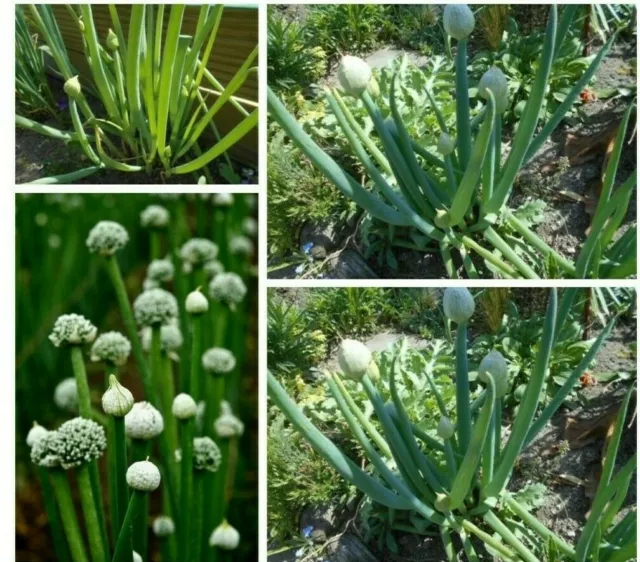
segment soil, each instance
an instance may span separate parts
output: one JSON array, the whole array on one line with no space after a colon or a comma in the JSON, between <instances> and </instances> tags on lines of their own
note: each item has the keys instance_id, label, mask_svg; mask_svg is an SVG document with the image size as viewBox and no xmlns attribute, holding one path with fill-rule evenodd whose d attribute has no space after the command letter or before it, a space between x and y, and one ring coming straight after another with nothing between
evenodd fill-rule
<instances>
[{"instance_id":1,"label":"soil","mask_svg":"<svg viewBox=\"0 0 640 562\"><path fill-rule=\"evenodd\" d=\"M575 258L585 239L591 218L589 213L597 202L595 187L602 172L605 148L599 150L587 161L573 165L563 172L554 169L562 155L567 135L584 138L586 143L596 142L610 126L618 121L630 102L630 97L616 96L584 103L579 110L578 117L564 121L519 174L508 206L515 209L530 199L542 199L547 204L542 223L535 228L539 236L560 253L571 259ZM428 253L394 247L394 254L398 263L397 269L373 259L367 261L378 278L438 279L448 277L439 252ZM626 88L633 92L636 86L636 44L619 43L613 47L598 69L590 90L596 93ZM637 165L635 135L624 144L615 186L625 181ZM367 58L377 66L384 65L391 56L400 53L395 46L386 46L379 49ZM617 236L636 223L636 191L634 190L626 216ZM278 278L296 278L295 267L278 273ZM352 246L364 256L365 248L357 236ZM332 272L326 268L314 277L333 278ZM486 271L480 259L476 261L479 271ZM415 52L410 54L418 63L422 57ZM295 13L296 19L304 19L304 14ZM331 74L325 79L329 84L332 80ZM629 125L629 138L634 128ZM510 142L505 138L502 146Z\"/></svg>"},{"instance_id":2,"label":"soil","mask_svg":"<svg viewBox=\"0 0 640 562\"><path fill-rule=\"evenodd\" d=\"M15 127L16 150L15 157L15 184L22 184L32 182L40 178L69 173L91 166L91 163L79 146L72 144L68 145L63 142L32 131ZM122 172L111 169L105 169L75 182L79 184L145 184L149 185L178 184L197 184L198 177L194 174L180 174L167 177L162 169L153 170L150 174ZM71 119L66 108L60 111L61 123L51 117L47 119L33 118L46 125L63 130L72 130ZM228 184L229 182L221 175L219 167L225 160L221 158L208 165L214 184ZM60 81L51 78L50 82L55 99L66 100ZM246 167L232 160L232 165L237 174L241 174ZM99 107L90 102L94 111L99 112ZM253 173L251 177L255 178L251 183L256 182L257 174Z\"/></svg>"},{"instance_id":3,"label":"soil","mask_svg":"<svg viewBox=\"0 0 640 562\"><path fill-rule=\"evenodd\" d=\"M558 447L566 437L564 430L568 417L588 425L607 413L615 417L623 396L628 389L628 383L614 381L610 383L587 386L578 393L582 405L572 411L562 410L555 415L521 456L509 486L512 491L518 491L533 481L542 482L547 486L544 502L535 512L536 517L546 526L574 545L588 513L599 474L605 441L604 428L596 424L601 431L583 442L577 441L567 451ZM629 323L621 321L599 351L591 374L606 374L623 371L635 374L638 362L628 347L637 339L636 320L632 319ZM395 533L398 550L395 554L373 541L368 545L380 562L447 562L439 537ZM635 399L629 406L627 422L620 445L616 468L620 468L637 450L635 414ZM621 519L637 505L637 485L634 478L622 509L615 520ZM291 290L288 295L294 300L304 302L304 291ZM348 531L360 535L358 518ZM483 552L482 545L474 543L478 552ZM338 533L345 532L343 528L334 530Z\"/></svg>"}]
</instances>

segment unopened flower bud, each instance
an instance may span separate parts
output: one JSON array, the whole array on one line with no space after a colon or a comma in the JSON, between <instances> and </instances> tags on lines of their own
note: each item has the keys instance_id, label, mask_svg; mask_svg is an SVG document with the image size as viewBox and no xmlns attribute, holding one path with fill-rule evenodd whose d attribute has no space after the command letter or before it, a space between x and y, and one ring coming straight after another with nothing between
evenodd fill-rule
<instances>
[{"instance_id":1,"label":"unopened flower bud","mask_svg":"<svg viewBox=\"0 0 640 562\"><path fill-rule=\"evenodd\" d=\"M445 316L457 324L462 324L467 322L473 314L475 309L475 303L473 297L468 289L460 287L449 287L444 291L443 304L444 312Z\"/></svg>"},{"instance_id":2,"label":"unopened flower bud","mask_svg":"<svg viewBox=\"0 0 640 562\"><path fill-rule=\"evenodd\" d=\"M151 492L155 490L159 487L161 480L160 470L151 461L139 461L131 465L126 472L126 479L128 486L135 490L145 492Z\"/></svg>"},{"instance_id":3,"label":"unopened flower bud","mask_svg":"<svg viewBox=\"0 0 640 562\"><path fill-rule=\"evenodd\" d=\"M350 339L345 339L340 344L338 352L338 359L339 365L344 375L349 378L356 380L360 380L365 375L372 361L372 355L370 351L365 345L358 341Z\"/></svg>"},{"instance_id":4,"label":"unopened flower bud","mask_svg":"<svg viewBox=\"0 0 640 562\"><path fill-rule=\"evenodd\" d=\"M212 533L209 540L209 545L212 547L218 547L224 550L233 550L238 547L240 539L240 535L238 531L228 523L225 519Z\"/></svg>"},{"instance_id":5,"label":"unopened flower bud","mask_svg":"<svg viewBox=\"0 0 640 562\"><path fill-rule=\"evenodd\" d=\"M107 47L112 51L116 51L119 47L119 41L117 35L112 31L114 30L110 29L109 28L107 37L106 42Z\"/></svg>"},{"instance_id":6,"label":"unopened flower bud","mask_svg":"<svg viewBox=\"0 0 640 562\"><path fill-rule=\"evenodd\" d=\"M450 36L459 41L466 39L472 32L475 26L475 18L473 13L469 6L464 4L447 4L444 9L443 22L445 30Z\"/></svg>"},{"instance_id":7,"label":"unopened flower bud","mask_svg":"<svg viewBox=\"0 0 640 562\"><path fill-rule=\"evenodd\" d=\"M172 413L177 419L186 420L193 418L197 413L197 405L193 398L189 394L181 393L174 398L172 406Z\"/></svg>"},{"instance_id":8,"label":"unopened flower bud","mask_svg":"<svg viewBox=\"0 0 640 562\"><path fill-rule=\"evenodd\" d=\"M66 81L63 87L65 93L71 98L75 100L79 99L82 94L82 89L77 75Z\"/></svg>"},{"instance_id":9,"label":"unopened flower bud","mask_svg":"<svg viewBox=\"0 0 640 562\"><path fill-rule=\"evenodd\" d=\"M208 311L209 307L208 300L199 290L190 292L186 298L185 307L186 311L190 314L195 315L199 315L203 314Z\"/></svg>"},{"instance_id":10,"label":"unopened flower bud","mask_svg":"<svg viewBox=\"0 0 640 562\"><path fill-rule=\"evenodd\" d=\"M450 418L446 416L442 416L439 423L437 430L438 435L443 439L449 439L453 436L455 431L455 427Z\"/></svg>"},{"instance_id":11,"label":"unopened flower bud","mask_svg":"<svg viewBox=\"0 0 640 562\"><path fill-rule=\"evenodd\" d=\"M442 133L439 138L438 142L437 149L442 155L447 156L451 154L454 150L455 146L455 141L446 133Z\"/></svg>"},{"instance_id":12,"label":"unopened flower bud","mask_svg":"<svg viewBox=\"0 0 640 562\"><path fill-rule=\"evenodd\" d=\"M134 403L134 398L132 394L127 388L120 384L114 375L109 375L109 387L102 396L102 406L105 413L115 417L123 417L129 413L133 407Z\"/></svg>"},{"instance_id":13,"label":"unopened flower bud","mask_svg":"<svg viewBox=\"0 0 640 562\"><path fill-rule=\"evenodd\" d=\"M341 58L338 70L338 79L342 88L346 93L354 96L358 96L366 90L372 77L372 70L368 63L362 59L358 57L348 55Z\"/></svg>"}]
</instances>

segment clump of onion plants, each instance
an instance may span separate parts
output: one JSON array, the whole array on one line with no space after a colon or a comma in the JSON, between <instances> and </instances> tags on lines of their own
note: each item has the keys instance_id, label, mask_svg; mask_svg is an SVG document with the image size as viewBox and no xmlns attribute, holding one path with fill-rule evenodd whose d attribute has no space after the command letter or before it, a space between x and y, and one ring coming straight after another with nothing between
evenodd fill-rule
<instances>
[{"instance_id":1,"label":"clump of onion plants","mask_svg":"<svg viewBox=\"0 0 640 562\"><path fill-rule=\"evenodd\" d=\"M100 260L114 290L108 296L119 311L124 331L101 331L89 318L75 313L61 315L53 325L48 339L67 359L69 377L62 376L52 398L63 414L74 416L56 428L35 424L25 438L42 485L50 499L46 506L55 544L57 560L115 562L157 559L150 549L151 531L156 538L162 562L203 562L217 559L224 551L239 548L241 521L227 506L233 495L243 422L233 415L232 405L238 402L241 369L245 359L246 304L236 290L233 296L234 310L225 312L226 323L220 324L213 303L201 289L205 279L204 266L217 259L224 259L223 268L231 270L242 283L248 280L249 263L228 259L234 255L227 247L223 258L205 226L199 224L202 237L175 236L176 215L185 210L181 205L147 206L140 219L150 239L150 261L146 281L153 279L159 283L130 296L131 283L125 284L118 262L118 253L127 251L131 236L123 224L107 220L97 223L86 236L87 258ZM226 242L242 234L247 209L241 197L231 204L232 219L226 225ZM106 459L104 479L99 472L97 462L104 455ZM72 486L76 481L79 506L74 504ZM203 411L202 424L195 423L199 409ZM202 201L209 211L214 210L208 201ZM183 268L181 262L189 262L190 268Z\"/></svg>"},{"instance_id":2,"label":"clump of onion plants","mask_svg":"<svg viewBox=\"0 0 640 562\"><path fill-rule=\"evenodd\" d=\"M127 173L149 173L160 169L165 176L195 173L198 181L202 178L213 183L208 165L227 151L258 124L258 109L251 103L235 95L248 78L258 70L254 65L258 52L256 45L225 87L210 71L207 64L215 53L216 40L224 11L224 5L202 5L197 13L195 30L191 36L183 32L183 21L187 19L187 6L179 4L169 6L140 4L131 6L126 35L121 22L124 13L115 6L109 6L111 30L100 36L92 5L67 6L80 36L89 73L80 75L71 60L51 6L42 4L25 7L31 22L46 47L56 71L63 77L73 128L69 131L53 128L21 115L16 115L16 125L68 143L77 142L90 165L72 173L37 180L33 183L70 183L107 168ZM240 122L223 137L219 133L214 120L227 104L240 114Z\"/></svg>"},{"instance_id":3,"label":"clump of onion plants","mask_svg":"<svg viewBox=\"0 0 640 562\"><path fill-rule=\"evenodd\" d=\"M636 272L636 227L629 228L621 237L618 233L636 183L636 170L616 188L618 166L633 106L624 113L604 175L602 189L589 233L573 261L554 250L531 229L526 218L509 207L509 199L518 174L555 130L589 82L616 38L613 34L543 127L537 126L549 83L549 73L578 6L565 6L559 19L557 6L550 6L548 22L533 84L505 158L503 154L502 113L509 107L509 86L505 75L496 67L489 69L476 85L468 82L467 40L476 25L472 10L464 4L446 5L442 25L456 46L455 77L450 86L455 92L456 131L448 130L442 111L428 85L425 93L439 125L437 151L429 151L419 139L411 139L399 109L404 100L398 72L393 77L388 99L379 99L380 90L366 61L345 55L337 71L341 89L326 89L326 100L367 178L370 190L345 170L311 138L272 90L268 90L268 111L290 139L337 188L373 218L388 225L390 243L423 251L439 251L449 276L455 279L461 267L470 279L485 275L476 266L483 263L490 273L506 278L538 278L553 273L572 278L626 278ZM344 95L354 96L363 104L374 128L357 121L343 100ZM474 118L470 116L471 85L482 108Z\"/></svg>"},{"instance_id":4,"label":"clump of onion plants","mask_svg":"<svg viewBox=\"0 0 640 562\"><path fill-rule=\"evenodd\" d=\"M539 404L542 388L547 383L549 356L576 293L566 289L558 306L556 290L552 288L536 359L520 407L514 416L503 415L503 400L512 391L506 359L496 351L490 351L477 368L477 381L482 389L472 401L467 353L467 327L475 310L473 295L465 288L449 288L444 291L443 309L447 320L455 326L455 407L448 408L436 384L429 384L440 419L435 436L418 427L420 420L410 419L406 402L426 397L400 397L397 381L402 378L433 377L433 364L415 373L416 365L406 360L407 348L405 341L385 375L389 394L378 380L379 372L371 352L361 343L345 339L339 349L339 372L325 372L325 381L354 439L359 443L365 461L357 464L314 426L270 373L268 377L269 397L301 435L341 476L361 491L372 502L389 510L389 518L410 522L403 526L420 534L427 532L440 535L449 561L458 560L459 540L468 560L481 560L485 555L478 546L500 560L535 562L546 559L546 553L555 552L555 559L579 561L628 560L635 556L635 516L619 520L615 518L625 499L636 470L636 453L622 465L615 464L633 387L627 392L605 451L602 475L586 522L572 545L542 524L509 486L519 455L537 435L561 405L609 335L616 318L609 323L547 407ZM342 381L346 377L360 384L370 403L363 411Z\"/></svg>"}]
</instances>

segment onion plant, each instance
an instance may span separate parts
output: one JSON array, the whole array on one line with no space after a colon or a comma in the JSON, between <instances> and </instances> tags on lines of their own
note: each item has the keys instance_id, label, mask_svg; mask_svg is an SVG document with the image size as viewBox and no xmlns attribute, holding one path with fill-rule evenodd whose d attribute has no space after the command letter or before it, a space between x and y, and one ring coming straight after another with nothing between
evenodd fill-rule
<instances>
[{"instance_id":1,"label":"onion plant","mask_svg":"<svg viewBox=\"0 0 640 562\"><path fill-rule=\"evenodd\" d=\"M391 520L404 511L414 523L416 532L434 531L441 536L448 560L458 560L452 537L458 537L468 560L479 560L478 543L500 560L535 562L545 559L543 553L550 548L565 560L584 561L626 560L625 555L635 548L635 528L631 529L628 520L613 523L625 498L636 468L636 455L616 470L616 457L633 388L626 395L604 456L603 472L591 510L575 544L570 544L541 524L508 486L520 453L540 432L560 406L608 336L615 322L614 317L550 403L543 408L538 403L546 380L550 352L575 294L566 290L559 307L555 288L551 290L542 336L521 405L513 418L503 417L502 402L511 390L506 359L495 350L482 360L477 371L477 379L484 388L474 402L470 400L466 328L474 310L473 296L465 288L448 288L444 294L444 313L457 326L455 371L456 407L449 409L435 385L430 385L441 418L436 437L423 432L409 416L397 389L397 380L407 375L411 378L421 374L408 371L416 364L405 361L406 341L387 371L389 396L382 396L377 383L381 374L369 350L358 341L344 340L338 349L339 373L325 372L327 385L353 436L360 445L364 458L364 470L313 425L272 375L268 375L268 396L313 448L344 478L375 503L388 508ZM361 384L372 406L363 410L351 396L342 378L350 379ZM432 365L427 365L422 375L430 379ZM522 541L522 528L531 540ZM375 414L375 425L373 417L365 414L366 409Z\"/></svg>"},{"instance_id":2,"label":"onion plant","mask_svg":"<svg viewBox=\"0 0 640 562\"><path fill-rule=\"evenodd\" d=\"M70 174L40 179L35 183L58 183L78 180L106 168L133 173L148 172L158 168L166 175L197 173L212 182L207 165L222 155L257 125L258 108L234 95L257 69L254 65L258 51L257 45L225 87L206 67L212 54L224 9L222 5L204 5L200 7L194 35L181 33L186 5L132 5L129 22L122 22L116 6L109 6L112 27L106 37L98 37L92 5L69 6L68 11L77 26L90 74L79 76L71 61L51 5L28 5L30 16L65 82L64 90L68 97L73 130L63 131L17 115L16 125L67 142L77 142L91 165ZM227 102L240 113L240 122L222 138L216 128L215 118ZM216 140L212 145L206 139L205 132Z\"/></svg>"},{"instance_id":3,"label":"onion plant","mask_svg":"<svg viewBox=\"0 0 640 562\"><path fill-rule=\"evenodd\" d=\"M548 86L549 75L561 43L574 18L577 6L565 6L559 19L556 5L551 6L535 80L505 158L501 114L509 105L508 83L502 71L495 67L488 70L476 86L477 96L484 105L476 117L470 118L467 42L475 24L473 13L467 5L446 5L444 12L444 29L457 43L455 68L456 131L449 131L440 108L428 86L425 91L441 128L437 151L430 151L408 134L399 109L403 101L403 87L397 72L394 76L388 100L384 104L377 101L380 91L368 63L356 57L344 56L337 71L342 93L336 88L326 89L326 99L371 186L369 190L343 168L308 135L273 91L268 90L268 108L271 116L304 154L341 192L374 218L388 225L391 243L421 251L440 250L449 277L457 277L459 262L469 278L479 277L477 256L495 274L505 278L538 278L553 270L572 278L624 278L636 273L636 227L630 228L623 236L615 236L624 218L636 181L635 171L616 188L619 160L633 106L625 112L603 180L603 185L591 229L574 262L561 254L539 237L508 203L518 173L534 156L557 127L594 74L616 38L616 33L605 44L545 125L538 127L540 113ZM343 100L344 94L355 96L366 109L379 144L355 118ZM390 114L386 119L380 108L390 106Z\"/></svg>"},{"instance_id":4,"label":"onion plant","mask_svg":"<svg viewBox=\"0 0 640 562\"><path fill-rule=\"evenodd\" d=\"M80 314L64 314L57 319L48 340L69 356L69 370L74 374L56 389L56 401L62 411L80 415L51 431L35 424L26 439L47 497L47 508L61 560L107 562L134 562L153 558L149 543L149 516L156 515L153 530L159 540L162 562L217 560L219 552L240 547L239 534L226 519L235 522L236 512L228 507L237 472L238 442L244 426L233 414L228 401L234 398L226 389L238 389L234 373L246 351L245 324L240 317L235 318L243 330L240 339L231 338L232 332L214 335L209 328L218 325L209 306L209 299L233 298L238 316L247 290L240 275L235 276L228 292L195 290L187 294L181 307L171 291L153 285L166 275L147 277L146 286L132 303L115 255L130 242L127 230L115 221L100 221L89 233L85 246L102 261L113 286L113 301L119 311L128 336L114 331L98 335L98 327ZM167 239L176 218L168 208L155 206L142 212L142 223L149 223L149 214L162 218L163 230L142 231L156 241L149 245L151 257L160 257L171 245ZM195 281L189 271L196 252L200 260L200 269L217 256L217 246L206 238L194 238L182 244L194 251L183 252L182 263L173 275ZM240 197L230 200L226 237L230 240L243 231L247 210ZM130 355L136 364L140 396L125 387L119 377L126 371ZM96 460L105 452L109 513L103 508L103 484ZM78 484L81 511L75 511L67 470L73 470ZM90 343L89 357L102 372L95 380L88 376L84 357ZM176 359L186 362L185 379L174 383ZM96 386L102 394L102 413L98 417L92 397ZM158 488L163 501L155 504L149 495ZM180 313L186 314L186 334L180 333ZM228 261L224 265L243 274L244 268ZM211 213L211 202L197 199ZM230 348L211 348L215 341Z\"/></svg>"}]
</instances>

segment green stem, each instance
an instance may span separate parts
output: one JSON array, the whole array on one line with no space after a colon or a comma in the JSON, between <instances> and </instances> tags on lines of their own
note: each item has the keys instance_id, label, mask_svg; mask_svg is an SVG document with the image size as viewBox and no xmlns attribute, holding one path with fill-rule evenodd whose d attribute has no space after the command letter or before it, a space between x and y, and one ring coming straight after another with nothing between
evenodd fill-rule
<instances>
[{"instance_id":1,"label":"green stem","mask_svg":"<svg viewBox=\"0 0 640 562\"><path fill-rule=\"evenodd\" d=\"M80 501L82 506L91 556L94 562L107 562L108 559L104 547L99 520L96 508L96 501L94 497L91 482L90 468L86 463L76 469Z\"/></svg>"},{"instance_id":2,"label":"green stem","mask_svg":"<svg viewBox=\"0 0 640 562\"><path fill-rule=\"evenodd\" d=\"M467 351L467 323L459 324L456 335L456 401L457 413L458 435L459 453L464 455L468 447L471 433L471 413L469 408L470 402Z\"/></svg>"},{"instance_id":3,"label":"green stem","mask_svg":"<svg viewBox=\"0 0 640 562\"><path fill-rule=\"evenodd\" d=\"M515 535L492 511L488 511L483 516L483 518L487 524L503 538L505 542L512 546L519 556L526 562L539 562L538 558L518 539Z\"/></svg>"},{"instance_id":4,"label":"green stem","mask_svg":"<svg viewBox=\"0 0 640 562\"><path fill-rule=\"evenodd\" d=\"M181 560L189 561L189 549L192 532L190 519L192 507L195 503L199 503L199 497L192 494L193 482L193 450L194 418L181 422L181 449L182 453L181 466L181 503L179 515L178 538L178 552Z\"/></svg>"},{"instance_id":5,"label":"green stem","mask_svg":"<svg viewBox=\"0 0 640 562\"><path fill-rule=\"evenodd\" d=\"M129 495L128 486L126 481L127 461L126 441L124 421L124 417L114 417L113 421L114 427L114 437L115 459L116 474L115 479L117 503L118 505L118 519L112 522L112 527L116 530L115 535L117 536L120 532L124 523L125 511L129 501Z\"/></svg>"},{"instance_id":6,"label":"green stem","mask_svg":"<svg viewBox=\"0 0 640 562\"><path fill-rule=\"evenodd\" d=\"M202 316L198 315L191 317L192 324L191 345L191 352L190 381L188 390L194 400L198 403L201 397L200 381L201 381L200 369L201 357L201 338Z\"/></svg>"},{"instance_id":7,"label":"green stem","mask_svg":"<svg viewBox=\"0 0 640 562\"><path fill-rule=\"evenodd\" d=\"M114 418L109 417L107 421L107 464L108 468L107 475L107 481L109 496L109 506L111 525L111 539L114 545L119 531L121 520L119 511L120 507L118 500L117 479L118 470L116 454L116 440L115 433ZM109 376L112 374L117 377L117 367L111 364L107 364L105 370L105 388L109 388Z\"/></svg>"},{"instance_id":8,"label":"green stem","mask_svg":"<svg viewBox=\"0 0 640 562\"><path fill-rule=\"evenodd\" d=\"M152 404L156 404L155 390L148 365L144 355L132 309L129 300L119 266L115 256L108 256L105 258L108 273L111 279L115 291L123 321L127 330L129 338L131 342L133 355L139 370L146 398Z\"/></svg>"},{"instance_id":9,"label":"green stem","mask_svg":"<svg viewBox=\"0 0 640 562\"><path fill-rule=\"evenodd\" d=\"M59 562L69 562L71 559L65 538L65 534L53 489L49 476L49 471L43 467L37 466L37 470L38 478L40 482L47 519L51 530L51 536L53 541L55 554Z\"/></svg>"},{"instance_id":10,"label":"green stem","mask_svg":"<svg viewBox=\"0 0 640 562\"><path fill-rule=\"evenodd\" d=\"M133 558L133 552L131 540L132 532L136 522L140 520L143 514L146 522L146 512L141 514L147 502L148 494L137 490L133 490L128 506L122 528L118 537L113 558L113 562L132 562ZM140 555L142 552L137 551Z\"/></svg>"},{"instance_id":11,"label":"green stem","mask_svg":"<svg viewBox=\"0 0 640 562\"><path fill-rule=\"evenodd\" d=\"M138 511L143 513L132 520L132 545L134 550L144 557L143 552L146 552L148 537L147 519L148 509L148 495L143 493L142 497L137 500L140 504ZM132 439L132 446L131 463L145 460L149 456L151 449L151 441L147 440ZM123 526L120 533L119 541L125 531L127 522L127 517L136 493L135 490L129 499L129 505Z\"/></svg>"},{"instance_id":12,"label":"green stem","mask_svg":"<svg viewBox=\"0 0 640 562\"><path fill-rule=\"evenodd\" d=\"M150 232L150 256L152 261L157 260L161 258L161 247L160 234L158 230L152 229Z\"/></svg>"},{"instance_id":13,"label":"green stem","mask_svg":"<svg viewBox=\"0 0 640 562\"><path fill-rule=\"evenodd\" d=\"M213 474L212 499L212 505L205 517L205 529L213 530L222 522L226 509L226 486L228 471L230 467L229 462L230 439L220 439L219 444L221 455L221 462L217 471ZM205 495L207 486L205 482ZM203 538L207 540L208 536Z\"/></svg>"},{"instance_id":14,"label":"green stem","mask_svg":"<svg viewBox=\"0 0 640 562\"><path fill-rule=\"evenodd\" d=\"M199 499L195 503L195 510L192 528L191 539L191 555L190 562L200 562L201 556L201 552L202 538L204 529L203 520L203 515L204 501L204 480L205 476L202 471L197 470L193 472L193 497Z\"/></svg>"},{"instance_id":15,"label":"green stem","mask_svg":"<svg viewBox=\"0 0 640 562\"><path fill-rule=\"evenodd\" d=\"M85 418L91 419L92 417L90 394L81 346L74 345L70 347L70 351L73 371L77 386L78 400L78 409L81 416Z\"/></svg>"},{"instance_id":16,"label":"green stem","mask_svg":"<svg viewBox=\"0 0 640 562\"><path fill-rule=\"evenodd\" d=\"M89 561L83 541L80 527L72 500L72 496L68 480L65 472L60 469L51 469L49 473L54 494L58 504L62 521L73 562L87 562Z\"/></svg>"}]
</instances>

